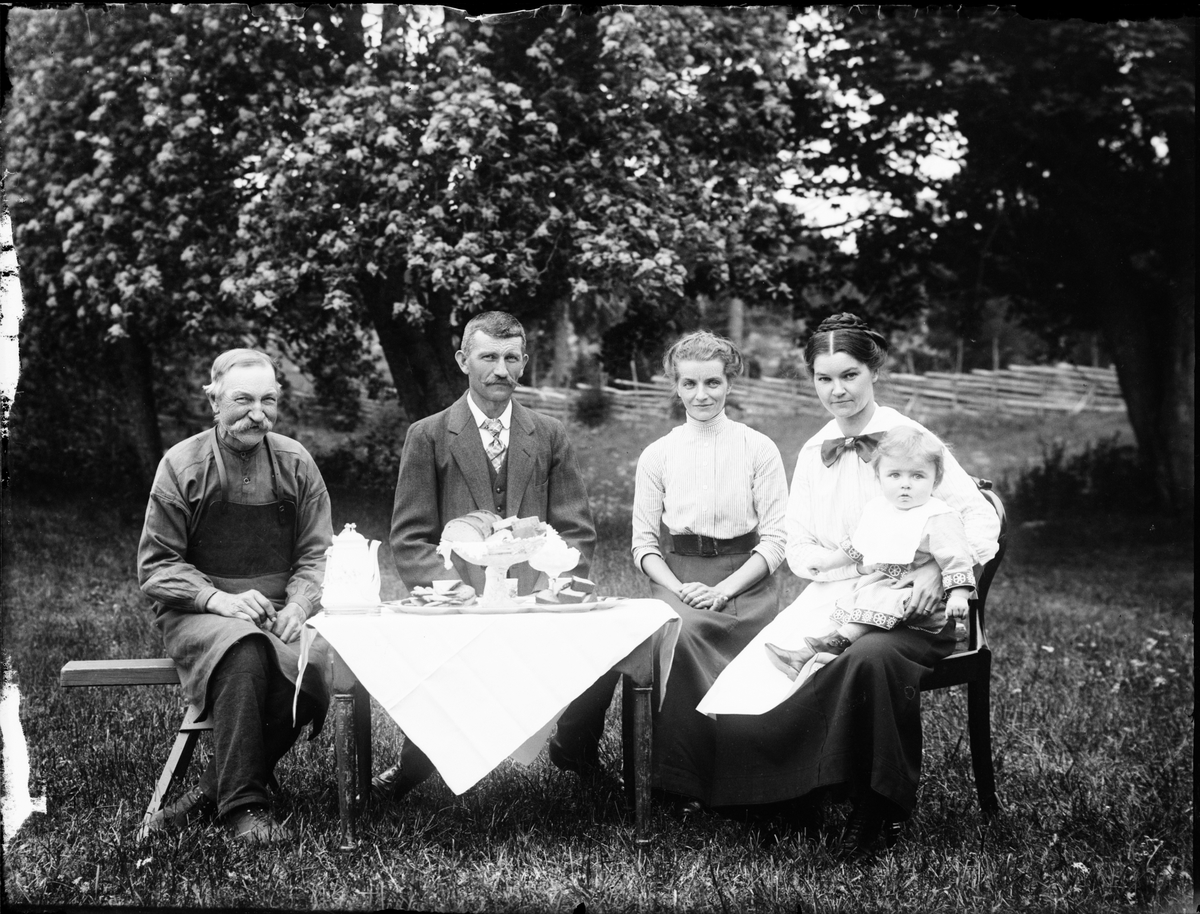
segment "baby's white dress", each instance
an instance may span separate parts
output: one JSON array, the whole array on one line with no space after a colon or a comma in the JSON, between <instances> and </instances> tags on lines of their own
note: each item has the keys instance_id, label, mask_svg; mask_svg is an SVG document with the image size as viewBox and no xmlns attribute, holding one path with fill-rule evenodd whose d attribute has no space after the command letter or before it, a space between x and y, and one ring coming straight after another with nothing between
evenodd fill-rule
<instances>
[{"instance_id":1,"label":"baby's white dress","mask_svg":"<svg viewBox=\"0 0 1200 914\"><path fill-rule=\"evenodd\" d=\"M876 566L873 571L856 582L853 591L837 599L830 619L838 625L861 623L888 630L903 622L909 627L937 633L947 624L944 604L933 614L918 620L904 620L911 588L895 589L891 585L904 574L931 561L936 562L941 571L943 587L948 595L951 588L975 585L971 550L960 514L941 499L931 498L923 505L905 510L896 508L880 495L867 503L854 533L841 539L840 548L858 564Z\"/></svg>"}]
</instances>

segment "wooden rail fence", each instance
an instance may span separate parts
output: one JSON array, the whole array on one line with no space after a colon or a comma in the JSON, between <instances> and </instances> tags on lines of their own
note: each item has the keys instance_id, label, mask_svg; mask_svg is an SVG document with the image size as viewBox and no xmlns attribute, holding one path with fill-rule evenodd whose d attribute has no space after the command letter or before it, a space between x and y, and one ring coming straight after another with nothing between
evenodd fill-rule
<instances>
[{"instance_id":1,"label":"wooden rail fence","mask_svg":"<svg viewBox=\"0 0 1200 914\"><path fill-rule=\"evenodd\" d=\"M967 414L992 413L1033 416L1086 412L1117 412L1126 409L1114 370L1065 365L1051 366L1015 366L997 371L975 369L968 373L931 372L923 375L887 373L878 388L881 401L915 418L956 410ZM729 399L735 416L771 416L826 415L808 379L742 378L737 380ZM669 415L672 389L665 377L657 376L648 382L637 383L618 379L601 388L609 403L609 416L616 421L640 421L648 417ZM575 401L591 386L581 384L573 388L518 387L515 398L526 406L562 419L573 417ZM394 401L362 400L363 418L374 419L386 408L396 409ZM318 417L326 410L311 403L311 395L297 395L308 403L305 411Z\"/></svg>"},{"instance_id":2,"label":"wooden rail fence","mask_svg":"<svg viewBox=\"0 0 1200 914\"><path fill-rule=\"evenodd\" d=\"M933 372L922 375L889 373L879 388L880 399L907 414L917 416L955 410L970 413L990 412L1011 415L1040 415L1063 413L1124 411L1125 407L1114 370L1060 364L1056 366L1015 366L997 371L977 369L965 374ZM771 378L749 379L738 379L730 396L730 404L746 415L769 416L820 415L824 412L809 381ZM672 392L668 380L658 375L649 382L637 383L619 379L601 388L609 401L610 416L619 421L632 421L668 411ZM516 397L523 405L561 418L570 417L575 399L590 386L580 385L575 388L519 388Z\"/></svg>"}]
</instances>

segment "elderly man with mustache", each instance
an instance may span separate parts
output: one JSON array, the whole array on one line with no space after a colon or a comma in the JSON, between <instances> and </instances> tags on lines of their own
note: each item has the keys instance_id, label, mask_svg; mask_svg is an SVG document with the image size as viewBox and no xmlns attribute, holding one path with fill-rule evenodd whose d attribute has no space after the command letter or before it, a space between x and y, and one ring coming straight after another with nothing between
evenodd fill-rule
<instances>
[{"instance_id":1,"label":"elderly man with mustache","mask_svg":"<svg viewBox=\"0 0 1200 914\"><path fill-rule=\"evenodd\" d=\"M265 353L235 348L216 357L206 391L216 426L176 444L162 457L152 488L138 552L138 575L142 591L155 600L156 620L168 653L176 662L188 702L206 707L214 722L214 756L197 786L160 811L149 827L180 826L219 816L235 839L275 841L291 838L290 830L272 815L266 788L276 763L292 745L307 722L319 730L328 699L317 672L323 665L315 654L303 680L293 720L298 638L307 618L319 610L327 547L332 537L329 496L320 473L306 449L295 440L270 432L278 413L280 391L272 361Z\"/></svg>"}]
</instances>

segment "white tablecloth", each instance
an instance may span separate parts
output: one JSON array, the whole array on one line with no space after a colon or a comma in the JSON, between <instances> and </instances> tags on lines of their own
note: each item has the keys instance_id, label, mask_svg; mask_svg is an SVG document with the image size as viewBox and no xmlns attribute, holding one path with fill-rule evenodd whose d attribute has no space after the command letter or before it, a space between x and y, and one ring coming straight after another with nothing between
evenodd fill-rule
<instances>
[{"instance_id":1,"label":"white tablecloth","mask_svg":"<svg viewBox=\"0 0 1200 914\"><path fill-rule=\"evenodd\" d=\"M525 764L534 759L565 706L660 628L667 626L658 644L662 683L666 683L680 624L678 615L662 601L631 598L590 612L569 613L459 614L431 616L385 612L381 615L317 615L308 621L335 648L362 685L384 707L400 727L427 754L452 790L460 795L510 756Z\"/></svg>"}]
</instances>

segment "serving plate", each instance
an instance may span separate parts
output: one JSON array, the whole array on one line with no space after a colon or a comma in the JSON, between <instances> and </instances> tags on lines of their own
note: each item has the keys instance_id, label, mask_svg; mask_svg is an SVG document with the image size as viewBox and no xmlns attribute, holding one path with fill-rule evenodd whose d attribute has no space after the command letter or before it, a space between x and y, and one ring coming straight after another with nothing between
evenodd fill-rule
<instances>
[{"instance_id":1,"label":"serving plate","mask_svg":"<svg viewBox=\"0 0 1200 914\"><path fill-rule=\"evenodd\" d=\"M470 608L470 603L466 606L456 601L429 601L418 599L409 598L404 600L389 601L382 604L383 612L423 615L441 615L458 614Z\"/></svg>"},{"instance_id":2,"label":"serving plate","mask_svg":"<svg viewBox=\"0 0 1200 914\"><path fill-rule=\"evenodd\" d=\"M482 615L534 613L577 613L609 608L621 600L617 597L602 597L585 602L552 604L538 603L530 596L524 596L500 605L485 606L475 602L464 604L453 602L428 602L411 598L386 602L381 605L384 612L423 615L477 614Z\"/></svg>"}]
</instances>

